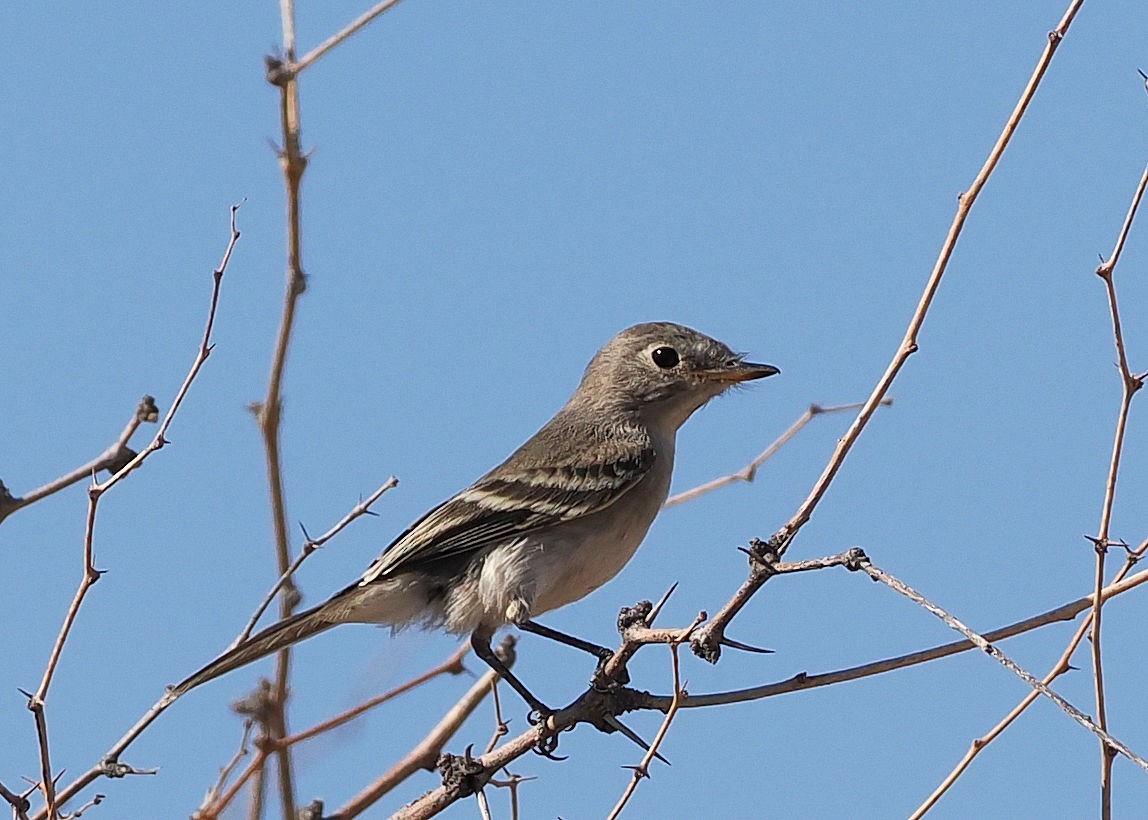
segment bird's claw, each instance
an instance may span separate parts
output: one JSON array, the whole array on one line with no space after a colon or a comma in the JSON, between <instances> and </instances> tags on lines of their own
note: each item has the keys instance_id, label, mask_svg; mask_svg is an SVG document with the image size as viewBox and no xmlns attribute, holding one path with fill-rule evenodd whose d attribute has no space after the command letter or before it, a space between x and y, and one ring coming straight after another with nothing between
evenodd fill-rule
<instances>
[{"instance_id":1,"label":"bird's claw","mask_svg":"<svg viewBox=\"0 0 1148 820\"><path fill-rule=\"evenodd\" d=\"M554 761L563 761L567 759L567 756L555 755L559 742L559 732L543 736L531 750L538 755Z\"/></svg>"},{"instance_id":2,"label":"bird's claw","mask_svg":"<svg viewBox=\"0 0 1148 820\"><path fill-rule=\"evenodd\" d=\"M546 722L555 712L544 705L540 703L536 703L528 714L526 719L531 726L537 726L544 725Z\"/></svg>"}]
</instances>

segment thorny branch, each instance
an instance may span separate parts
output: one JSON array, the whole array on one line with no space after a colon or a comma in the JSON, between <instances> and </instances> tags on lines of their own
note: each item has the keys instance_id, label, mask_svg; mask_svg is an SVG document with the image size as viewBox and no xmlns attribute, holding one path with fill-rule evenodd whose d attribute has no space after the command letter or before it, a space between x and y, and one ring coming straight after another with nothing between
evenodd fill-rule
<instances>
[{"instance_id":1,"label":"thorny branch","mask_svg":"<svg viewBox=\"0 0 1148 820\"><path fill-rule=\"evenodd\" d=\"M100 762L67 788L60 799L61 803L101 776L123 776L122 764L118 762L120 756L140 734L178 699L179 695L169 689L108 751ZM352 522L365 514L371 514L370 507L388 490L397 484L397 480L392 477L366 499L361 501L334 526L320 537L309 541L313 545L312 550L326 543ZM459 661L448 661L400 688L396 691L404 691L438 674L458 671ZM288 747L310 735L303 733L287 738L265 739L259 749L269 752L278 751L280 746ZM339 719L329 728L351 719L390 697L384 695L370 700L349 712L345 719ZM268 754L257 754L249 768L257 770L265 764ZM245 772L245 779L253 776L256 772ZM271 697L271 693L267 693L265 700ZM201 811L208 810L201 806Z\"/></svg>"},{"instance_id":2,"label":"thorny branch","mask_svg":"<svg viewBox=\"0 0 1148 820\"><path fill-rule=\"evenodd\" d=\"M66 641L88 591L98 580L101 574L94 564L94 535L97 508L100 498L145 461L149 455L166 445L166 433L191 385L212 351L211 338L223 277L240 234L236 226L236 215L239 205L230 208L230 237L219 266L213 271L213 285L207 322L197 355L156 434L148 446L125 462L103 483L94 482L90 487L83 546L83 564L81 580L59 631L39 686L34 694L28 693L28 709L33 713L39 745L41 769L41 789L44 795L46 816L51 820L58 816L58 806L67 798L57 796L51 768L45 707L49 689Z\"/></svg>"},{"instance_id":3,"label":"thorny branch","mask_svg":"<svg viewBox=\"0 0 1148 820\"><path fill-rule=\"evenodd\" d=\"M915 590L874 565L862 554L856 566L872 578L910 599L940 619L1019 677L1036 691L1048 698L1080 725L1097 736L1104 743L1134 762L1148 772L1148 762L1099 726L1090 718L1049 687L1022 668L982 636L976 633L949 613L927 599Z\"/></svg>"},{"instance_id":4,"label":"thorny branch","mask_svg":"<svg viewBox=\"0 0 1148 820\"><path fill-rule=\"evenodd\" d=\"M283 35L283 60L267 58L267 80L279 90L282 145L279 158L286 188L287 236L287 274L283 308L264 399L255 409L263 439L274 536L277 577L285 578L279 598L279 619L291 616L300 596L289 574L291 560L281 456L280 430L283 376L294 326L298 299L306 289L301 246L301 182L308 163L302 147L301 120L297 77L282 67L294 63L296 46L294 0L279 0ZM270 737L277 739L288 735L286 711L291 652L286 646L277 655L272 701L275 706L268 718ZM284 814L290 817L295 815L295 797L289 746L278 749L279 790ZM255 788L252 794L261 795L262 788Z\"/></svg>"},{"instance_id":5,"label":"thorny branch","mask_svg":"<svg viewBox=\"0 0 1148 820\"><path fill-rule=\"evenodd\" d=\"M659 749L667 734L671 724L679 711L686 694L681 680L679 650L680 645L689 640L691 633L704 619L704 614L699 614L693 624L678 633L669 644L671 652L672 680L672 698L661 725L640 763L633 768L633 775L629 783L609 816L610 820L614 820L619 816L634 793L641 780L649 776L649 768L658 753Z\"/></svg>"},{"instance_id":6,"label":"thorny branch","mask_svg":"<svg viewBox=\"0 0 1148 820\"><path fill-rule=\"evenodd\" d=\"M839 413L863 407L862 402L830 406L811 404L795 422L764 450L743 468L733 473L719 477L695 487L669 497L663 505L663 509L691 500L738 481L752 483L760 467L793 438L814 418L820 415ZM880 405L891 406L894 402L890 396L881 400Z\"/></svg>"},{"instance_id":7,"label":"thorny branch","mask_svg":"<svg viewBox=\"0 0 1148 820\"><path fill-rule=\"evenodd\" d=\"M0 481L0 524L13 513L86 478L90 479L99 472L107 470L113 473L137 454L128 445L133 435L142 423L155 423L158 419L158 412L153 397L146 395L140 400L131 418L115 442L94 459L66 474L20 497L13 497L5 486Z\"/></svg>"},{"instance_id":8,"label":"thorny branch","mask_svg":"<svg viewBox=\"0 0 1148 820\"><path fill-rule=\"evenodd\" d=\"M901 343L886 370L844 436L840 439L832 456L808 495L790 520L770 538L765 550L768 555L782 558L825 494L850 451L887 394L893 382L910 356L918 350L918 334L924 322L970 211L1005 151L1071 23L1084 0L1072 0L1059 24L1048 34L1047 43L1028 82L989 155L967 191L958 197L958 208L918 304ZM692 645L694 653L712 662L718 659L725 629L745 604L772 575L758 571L752 559L750 575L729 603L695 635Z\"/></svg>"},{"instance_id":9,"label":"thorny branch","mask_svg":"<svg viewBox=\"0 0 1148 820\"><path fill-rule=\"evenodd\" d=\"M1093 666L1097 724L1103 729L1107 729L1107 715L1101 647L1102 605L1101 591L1105 582L1105 560L1109 545L1110 525L1128 416L1133 397L1143 387L1146 374L1134 375L1128 365L1114 280L1114 272L1141 201L1148 181L1148 166L1146 166L1120 230L1111 257L1096 268L1096 274L1104 281L1112 322L1113 334L1122 386L1122 394L1098 532L1092 540L1096 554L1094 582L1095 593L1090 636L1091 657ZM1112 806L1112 764L1114 756L1109 747L1101 742L1101 817L1111 818Z\"/></svg>"},{"instance_id":10,"label":"thorny branch","mask_svg":"<svg viewBox=\"0 0 1148 820\"><path fill-rule=\"evenodd\" d=\"M328 531L318 538L312 539L304 533L306 539L298 555L290 565L287 572L280 577L257 608L240 634L235 640L229 649L237 646L248 638L259 620L278 592L287 584L307 558L356 519L366 514L373 514L370 508L384 493L398 485L398 478L391 476L365 500L361 500L349 513Z\"/></svg>"},{"instance_id":11,"label":"thorny branch","mask_svg":"<svg viewBox=\"0 0 1148 820\"><path fill-rule=\"evenodd\" d=\"M699 708L758 700L783 694L865 678L979 648L976 638L991 644L1054 623L1070 620L1091 607L1091 594L1016 623L967 639L872 663L821 674L802 673L782 681L741 690L708 694L655 695L618 685L608 686L598 677L593 688L553 716L546 723L523 732L480 758L465 758L464 774L443 779L445 784L398 811L393 817L409 820L434 816L452 803L480 789L498 769L581 723L604 726L603 715L616 715L635 710L669 711L677 697L680 708ZM640 644L671 643L681 635L681 630L648 628L649 601L624 611L618 622L624 644L604 666L604 675L616 681L624 677L622 658L628 659ZM864 554L859 550L849 550L837 555L810 561L777 564L777 575L835 566L860 569ZM1148 569L1104 588L1105 601L1148 583Z\"/></svg>"},{"instance_id":12,"label":"thorny branch","mask_svg":"<svg viewBox=\"0 0 1148 820\"><path fill-rule=\"evenodd\" d=\"M918 820L926 814L968 768L979 753L1008 728L1039 696L1039 692L1033 689L1013 710L986 734L974 740L963 758L911 816L911 820ZM1113 581L1102 591L1102 600L1107 601L1115 594L1148 579L1148 572L1141 572L1124 581L1128 574L1148 548L1148 538L1137 548L1129 552L1124 565ZM1085 618L1062 654L1051 670L1041 681L1047 685L1072 668L1070 664L1071 657L1090 630L1093 615L1091 611ZM1077 607L1070 618L1081 611L1094 607L1095 596L1091 595L1068 606ZM991 633L984 636L990 641L1000 640Z\"/></svg>"},{"instance_id":13,"label":"thorny branch","mask_svg":"<svg viewBox=\"0 0 1148 820\"><path fill-rule=\"evenodd\" d=\"M440 762L444 746L483 701L493 690L498 678L494 670L486 670L462 697L439 721L421 742L390 768L327 818L327 820L349 820L359 815L419 769L433 768ZM514 638L506 635L494 651L508 668L512 667L516 659ZM464 654L470 648L464 645L459 654Z\"/></svg>"},{"instance_id":14,"label":"thorny branch","mask_svg":"<svg viewBox=\"0 0 1148 820\"><path fill-rule=\"evenodd\" d=\"M1028 82L989 155L967 191L959 196L957 210L932 271L901 343L892 360L860 412L846 433L840 440L835 451L805 500L793 516L771 539L771 545L779 557L784 555L798 532L809 519L865 427L888 392L894 380L910 356L919 350L918 335L940 284L970 211L1008 146L1058 48L1084 0L1072 0L1057 27L1048 33L1047 43ZM725 624L709 625L714 630L720 630Z\"/></svg>"}]
</instances>

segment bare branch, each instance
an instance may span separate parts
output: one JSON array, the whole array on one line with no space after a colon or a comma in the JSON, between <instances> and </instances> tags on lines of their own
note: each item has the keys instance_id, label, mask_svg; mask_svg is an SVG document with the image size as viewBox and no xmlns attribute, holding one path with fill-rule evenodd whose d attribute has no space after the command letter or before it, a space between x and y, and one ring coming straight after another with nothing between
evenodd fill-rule
<instances>
[{"instance_id":1,"label":"bare branch","mask_svg":"<svg viewBox=\"0 0 1148 820\"><path fill-rule=\"evenodd\" d=\"M343 29L325 41L290 67L296 76L332 49L365 27L397 4L400 0L382 0L354 20Z\"/></svg>"},{"instance_id":2,"label":"bare branch","mask_svg":"<svg viewBox=\"0 0 1148 820\"><path fill-rule=\"evenodd\" d=\"M497 673L492 669L485 672L416 747L387 771L344 805L329 816L328 820L347 820L356 817L416 771L426 768L433 768L441 755L443 747L490 692L498 678ZM497 650L499 656L508 667L512 666L515 660L513 639L504 638ZM395 813L394 818L406 817L405 809Z\"/></svg>"},{"instance_id":3,"label":"bare branch","mask_svg":"<svg viewBox=\"0 0 1148 820\"><path fill-rule=\"evenodd\" d=\"M457 675L465 671L461 661L470 649L469 644L464 643L440 664L404 683L351 708L308 729L277 741L284 745L293 745L337 728L359 717L377 706L419 687L435 678L446 674ZM511 650L505 650L511 656Z\"/></svg>"},{"instance_id":4,"label":"bare branch","mask_svg":"<svg viewBox=\"0 0 1148 820\"><path fill-rule=\"evenodd\" d=\"M989 155L967 191L958 197L958 208L916 309L897 352L853 423L838 443L837 448L807 497L790 520L771 539L778 557L783 556L798 531L809 519L853 446L889 390L894 380L910 356L918 350L918 335L971 209L1007 147L1069 27L1084 0L1072 0L1057 27L1048 34L1047 43L1028 82Z\"/></svg>"},{"instance_id":5,"label":"bare branch","mask_svg":"<svg viewBox=\"0 0 1148 820\"><path fill-rule=\"evenodd\" d=\"M329 530L317 539L307 538L298 556L293 560L288 569L276 582L259 605L239 635L231 645L228 650L236 647L248 638L259 620L278 592L285 587L303 563L313 552L321 547L356 519L370 512L370 507L386 492L398 485L398 479L392 476L365 500L361 500L348 514Z\"/></svg>"},{"instance_id":6,"label":"bare branch","mask_svg":"<svg viewBox=\"0 0 1148 820\"><path fill-rule=\"evenodd\" d=\"M1114 270L1122 251L1148 182L1148 166L1146 166L1136 190L1109 260L1101 264L1096 271L1105 285L1112 322L1114 342L1117 353L1122 386L1122 392L1098 533L1092 540L1096 554L1094 581L1095 592L1091 626L1090 643L1096 706L1096 723L1103 729L1107 729L1107 713L1102 658L1102 591L1105 581L1105 561L1109 544L1110 524L1128 416L1133 397L1144 384L1144 379L1131 374L1127 359L1114 280ZM1114 756L1106 744L1101 743L1101 817L1111 818L1112 800L1112 764Z\"/></svg>"},{"instance_id":7,"label":"bare branch","mask_svg":"<svg viewBox=\"0 0 1148 820\"><path fill-rule=\"evenodd\" d=\"M813 404L780 436L743 468L731 474L716 478L693 488L669 497L663 505L663 509L691 500L738 481L753 483L759 468L799 432L807 424L818 415L831 414L857 409L863 406L860 402L826 407ZM893 403L893 399L889 397L881 400L879 404L890 407Z\"/></svg>"},{"instance_id":8,"label":"bare branch","mask_svg":"<svg viewBox=\"0 0 1148 820\"><path fill-rule=\"evenodd\" d=\"M569 728L581 723L598 724L603 708L621 712L642 709L666 711L672 706L673 696L657 696L616 686L609 694L592 689L550 718L545 724L534 727L507 741L491 752L470 761L470 783L485 782L484 778ZM972 640L963 640L909 654L839 671L816 675L800 674L788 680L749 689L704 695L682 695L680 708L695 708L761 699L790 692L858 679L934 660L976 648ZM1092 599L1089 595L1036 616L987 633L982 640L998 641L1053 623L1070 620L1090 607ZM427 794L397 812L394 817L406 820L431 817L452 803L468 795L465 784L450 782ZM1106 600L1148 582L1148 569L1104 589ZM856 560L864 554L859 551L848 553ZM635 615L634 628L637 634L642 634Z\"/></svg>"},{"instance_id":9,"label":"bare branch","mask_svg":"<svg viewBox=\"0 0 1148 820\"><path fill-rule=\"evenodd\" d=\"M290 617L300 596L289 574L291 559L281 458L280 429L283 375L294 326L298 298L307 289L301 253L301 182L307 166L307 158L302 149L298 80L287 68L295 61L295 21L293 0L280 0L284 59L267 58L267 80L279 89L282 147L279 157L285 184L287 205L287 275L283 309L273 355L266 393L257 414L264 445L274 537L277 577L286 578L279 599L279 619ZM286 646L277 655L273 700L277 714L271 717L268 727L274 738L282 738L288 733L286 715L291 652ZM279 788L285 817L295 816L295 802L289 746L278 749Z\"/></svg>"},{"instance_id":10,"label":"bare branch","mask_svg":"<svg viewBox=\"0 0 1148 820\"><path fill-rule=\"evenodd\" d=\"M152 396L146 394L140 401L131 418L116 441L97 457L72 471L20 497L13 497L0 481L0 523L15 512L84 479L90 479L99 472L106 470L114 471L137 454L127 445L141 423L155 423L158 419L158 412Z\"/></svg>"},{"instance_id":11,"label":"bare branch","mask_svg":"<svg viewBox=\"0 0 1148 820\"><path fill-rule=\"evenodd\" d=\"M858 560L858 568L872 578L908 598L933 614L1015 674L1036 691L1048 698L1079 724L1099 738L1105 743L1148 772L1148 761L1097 725L1094 721L1049 687L1014 662L984 637L976 633L952 615L927 599L915 590L871 563L867 557L863 556Z\"/></svg>"},{"instance_id":12,"label":"bare branch","mask_svg":"<svg viewBox=\"0 0 1148 820\"><path fill-rule=\"evenodd\" d=\"M16 794L0 783L0 797L10 804L14 817L18 820L28 820L27 812L30 810L30 804L26 795Z\"/></svg>"},{"instance_id":13,"label":"bare branch","mask_svg":"<svg viewBox=\"0 0 1148 820\"><path fill-rule=\"evenodd\" d=\"M610 820L614 820L619 816L634 793L640 781L648 777L649 767L658 754L658 750L665 738L672 722L679 710L685 694L680 675L680 662L678 650L682 643L688 641L692 632L703 621L703 616L699 615L692 625L681 631L669 645L671 652L672 676L672 700L659 729L641 762L634 768L631 780L609 816Z\"/></svg>"},{"instance_id":14,"label":"bare branch","mask_svg":"<svg viewBox=\"0 0 1148 820\"><path fill-rule=\"evenodd\" d=\"M45 811L49 820L55 820L58 809L57 797L50 765L45 708L48 691L67 639L88 591L98 580L101 573L95 568L93 543L97 507L101 496L143 463L150 454L162 448L166 443L165 435L192 383L211 351L211 334L224 272L239 235L235 220L238 204L230 210L231 235L219 267L213 272L213 286L207 323L197 356L154 438L146 448L123 464L102 484L94 482L89 489L89 499L84 536L82 577L56 639L39 686L35 694L29 694L28 709L33 712L40 747L41 785L45 800Z\"/></svg>"},{"instance_id":15,"label":"bare branch","mask_svg":"<svg viewBox=\"0 0 1148 820\"><path fill-rule=\"evenodd\" d=\"M986 734L972 742L969 749L961 760L913 814L911 818L920 818L931 809L968 768L979 753L1008 728L1039 696L1038 692L1032 691L995 726ZM1138 560L1148 549L1148 538L1134 550L1130 551L1124 565L1112 583L1103 590L1102 598L1105 602L1115 595L1148 580L1148 572L1142 572L1124 580ZM1084 638L1090 631L1093 613L1089 613L1050 672L1042 680L1048 685L1071 668L1069 661ZM1078 611L1094 606L1094 596L1073 603L1074 605L1087 604ZM985 635L990 640L997 640L991 636Z\"/></svg>"},{"instance_id":16,"label":"bare branch","mask_svg":"<svg viewBox=\"0 0 1148 820\"><path fill-rule=\"evenodd\" d=\"M202 820L209 808L216 804L229 778L242 759L249 753L248 746L253 725L253 721L249 719L244 722L244 726L239 747L229 762L220 769L220 774L215 784L207 791L200 807L192 816L194 820Z\"/></svg>"}]
</instances>

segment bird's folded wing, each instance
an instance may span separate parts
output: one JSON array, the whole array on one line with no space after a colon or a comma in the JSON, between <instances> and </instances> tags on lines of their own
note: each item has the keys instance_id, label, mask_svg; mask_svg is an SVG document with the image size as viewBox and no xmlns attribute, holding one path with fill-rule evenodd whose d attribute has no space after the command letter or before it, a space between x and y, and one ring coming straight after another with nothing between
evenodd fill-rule
<instances>
[{"instance_id":1,"label":"bird's folded wing","mask_svg":"<svg viewBox=\"0 0 1148 820\"><path fill-rule=\"evenodd\" d=\"M431 510L401 535L373 563L356 586L367 585L398 572L421 569L442 561L446 564L558 523L596 513L612 505L644 477L655 460L655 451L646 441L640 446L593 463L550 466L515 466L512 460L446 502Z\"/></svg>"}]
</instances>

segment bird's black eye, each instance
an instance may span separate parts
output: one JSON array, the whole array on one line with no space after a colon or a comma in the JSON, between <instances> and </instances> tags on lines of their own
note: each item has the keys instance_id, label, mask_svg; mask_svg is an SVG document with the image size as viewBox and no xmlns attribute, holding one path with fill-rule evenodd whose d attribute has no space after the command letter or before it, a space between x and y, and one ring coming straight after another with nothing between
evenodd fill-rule
<instances>
[{"instance_id":1,"label":"bird's black eye","mask_svg":"<svg viewBox=\"0 0 1148 820\"><path fill-rule=\"evenodd\" d=\"M651 357L653 361L659 368L666 369L672 368L680 362L680 358L678 353L674 348L666 346L656 348L652 352Z\"/></svg>"}]
</instances>

